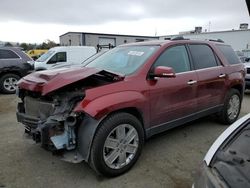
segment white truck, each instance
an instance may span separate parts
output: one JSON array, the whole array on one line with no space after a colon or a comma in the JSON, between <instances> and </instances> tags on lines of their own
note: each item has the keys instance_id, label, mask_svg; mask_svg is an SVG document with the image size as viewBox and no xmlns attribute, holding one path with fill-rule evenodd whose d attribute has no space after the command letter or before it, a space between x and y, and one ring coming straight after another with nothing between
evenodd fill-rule
<instances>
[{"instance_id":1,"label":"white truck","mask_svg":"<svg viewBox=\"0 0 250 188\"><path fill-rule=\"evenodd\" d=\"M34 64L34 69L38 71L39 70L44 70L53 68L58 66L59 65L64 65L79 64L83 62L85 60L97 53L95 47L87 46L65 46L63 47L56 47L52 48L46 53L36 60Z\"/></svg>"}]
</instances>

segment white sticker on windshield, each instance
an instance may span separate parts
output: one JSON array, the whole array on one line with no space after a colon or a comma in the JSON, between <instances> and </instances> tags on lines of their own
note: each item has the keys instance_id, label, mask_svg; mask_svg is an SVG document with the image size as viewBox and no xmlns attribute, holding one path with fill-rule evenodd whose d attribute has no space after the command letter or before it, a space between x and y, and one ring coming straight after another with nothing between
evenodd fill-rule
<instances>
[{"instance_id":1,"label":"white sticker on windshield","mask_svg":"<svg viewBox=\"0 0 250 188\"><path fill-rule=\"evenodd\" d=\"M134 51L130 51L129 50L128 55L141 56L145 53L144 52Z\"/></svg>"}]
</instances>

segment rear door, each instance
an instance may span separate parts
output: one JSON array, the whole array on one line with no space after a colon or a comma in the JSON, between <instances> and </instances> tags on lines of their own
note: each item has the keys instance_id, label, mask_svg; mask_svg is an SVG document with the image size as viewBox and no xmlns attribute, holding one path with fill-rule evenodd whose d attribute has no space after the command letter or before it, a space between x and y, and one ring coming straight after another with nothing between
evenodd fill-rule
<instances>
[{"instance_id":1,"label":"rear door","mask_svg":"<svg viewBox=\"0 0 250 188\"><path fill-rule=\"evenodd\" d=\"M197 90L197 107L198 111L201 111L215 107L221 104L223 100L222 100L224 96L226 89L225 81L227 76L225 72L225 68L222 65L210 46L206 44L190 44L189 47L191 54L194 66L198 77Z\"/></svg>"},{"instance_id":2,"label":"rear door","mask_svg":"<svg viewBox=\"0 0 250 188\"><path fill-rule=\"evenodd\" d=\"M21 63L21 61L22 61L20 56L15 52L9 49L0 49L0 58L1 68L11 68L13 70L19 70L21 66L21 65L18 64Z\"/></svg>"},{"instance_id":3,"label":"rear door","mask_svg":"<svg viewBox=\"0 0 250 188\"><path fill-rule=\"evenodd\" d=\"M189 56L185 45L178 45L166 49L158 58L153 65L153 69L158 66L172 67L176 73L176 77L172 78L159 78L155 80L150 81L150 101L151 123L152 126L160 125L189 115L196 112L196 86L197 77L195 71L192 71Z\"/></svg>"}]
</instances>

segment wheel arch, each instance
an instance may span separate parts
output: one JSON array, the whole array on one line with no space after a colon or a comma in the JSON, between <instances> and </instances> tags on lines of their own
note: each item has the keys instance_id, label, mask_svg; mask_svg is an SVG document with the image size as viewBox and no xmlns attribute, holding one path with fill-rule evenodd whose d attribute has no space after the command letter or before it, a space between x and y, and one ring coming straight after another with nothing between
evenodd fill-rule
<instances>
[{"instance_id":1,"label":"wheel arch","mask_svg":"<svg viewBox=\"0 0 250 188\"><path fill-rule=\"evenodd\" d=\"M139 120L142 125L142 126L144 130L144 121L143 114L140 110L135 107L126 107L128 108L124 108L116 110L108 114L107 116L114 114L114 113L125 112L134 116Z\"/></svg>"},{"instance_id":2,"label":"wheel arch","mask_svg":"<svg viewBox=\"0 0 250 188\"><path fill-rule=\"evenodd\" d=\"M82 122L79 127L78 134L80 134L82 139L81 140L79 135L78 137L79 137L78 143L79 143L78 149L83 158L87 163L88 161L90 156L90 152L92 147L94 136L95 138L96 133L101 126L101 122L102 122L107 118L112 115L117 113L121 113L124 112L132 115L136 117L142 125L142 127L144 134L144 138L146 138L146 133L144 123L143 115L141 111L135 107L126 107L128 108L124 108L118 109L109 113L103 117L101 119L97 120L90 116L86 114L87 115L83 118L83 122Z\"/></svg>"},{"instance_id":3,"label":"wheel arch","mask_svg":"<svg viewBox=\"0 0 250 188\"><path fill-rule=\"evenodd\" d=\"M119 109L118 109L111 112L106 115L101 119L98 125L96 131L95 129L95 133L100 127L101 122L105 120L108 117L112 115L117 113L121 113L124 112L132 115L136 117L140 122L142 126L144 132L144 136L146 139L146 133L145 129L146 130L144 121L145 121L143 117L143 112L141 112L138 108L134 107L127 107Z\"/></svg>"},{"instance_id":4,"label":"wheel arch","mask_svg":"<svg viewBox=\"0 0 250 188\"><path fill-rule=\"evenodd\" d=\"M21 79L22 76L20 72L16 71L10 71L12 70L8 71L4 71L0 73L0 78L5 75L8 74L14 74L20 77Z\"/></svg>"},{"instance_id":5,"label":"wheel arch","mask_svg":"<svg viewBox=\"0 0 250 188\"><path fill-rule=\"evenodd\" d=\"M243 99L244 91L244 86L243 86L240 84L235 84L237 85L233 85L231 88L231 89L235 89L238 90L241 95L241 101Z\"/></svg>"}]
</instances>

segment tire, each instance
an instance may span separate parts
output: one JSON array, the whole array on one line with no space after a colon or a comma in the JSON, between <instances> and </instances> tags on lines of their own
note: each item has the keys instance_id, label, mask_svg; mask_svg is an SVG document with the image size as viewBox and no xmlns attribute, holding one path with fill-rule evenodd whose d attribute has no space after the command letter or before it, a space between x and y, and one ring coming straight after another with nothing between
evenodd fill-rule
<instances>
[{"instance_id":1,"label":"tire","mask_svg":"<svg viewBox=\"0 0 250 188\"><path fill-rule=\"evenodd\" d=\"M4 92L2 93L10 94L14 94L16 92L17 84L17 83L20 78L21 77L15 74L6 74L4 75L0 78L0 91Z\"/></svg>"},{"instance_id":2,"label":"tire","mask_svg":"<svg viewBox=\"0 0 250 188\"><path fill-rule=\"evenodd\" d=\"M235 122L237 119L239 115L241 107L242 96L241 96L239 91L235 89L231 89L227 95L226 96L223 108L219 114L219 118L220 122L224 124L229 125Z\"/></svg>"},{"instance_id":3,"label":"tire","mask_svg":"<svg viewBox=\"0 0 250 188\"><path fill-rule=\"evenodd\" d=\"M90 165L97 173L108 177L112 177L120 175L124 173L130 169L135 163L138 159L141 153L144 142L144 132L142 126L140 122L137 118L130 114L126 113L116 113L111 115L101 122L100 127L97 131L93 140L90 157Z\"/></svg>"}]
</instances>

